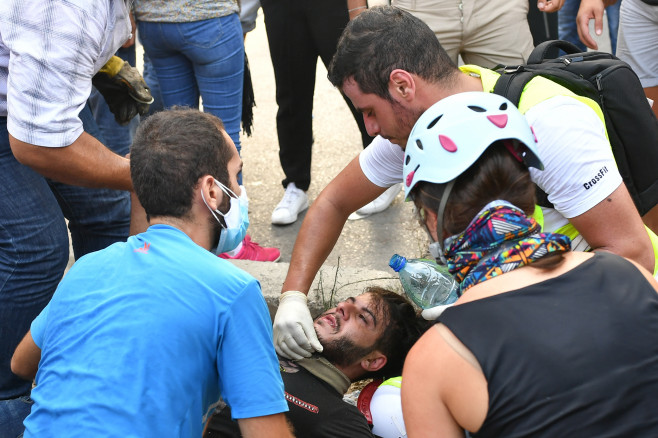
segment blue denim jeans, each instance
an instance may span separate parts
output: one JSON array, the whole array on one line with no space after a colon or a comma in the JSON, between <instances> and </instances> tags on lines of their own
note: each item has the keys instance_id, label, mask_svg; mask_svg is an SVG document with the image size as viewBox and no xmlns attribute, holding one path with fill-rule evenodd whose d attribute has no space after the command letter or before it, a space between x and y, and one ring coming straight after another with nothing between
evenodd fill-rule
<instances>
[{"instance_id":1,"label":"blue denim jeans","mask_svg":"<svg viewBox=\"0 0 658 438\"><path fill-rule=\"evenodd\" d=\"M101 249L115 242L125 240L129 234L130 216L130 200L128 192L105 189L92 189L70 186L48 180L15 159L10 149L6 117L0 117L0 400L13 399L30 393L31 383L16 376L10 371L10 360L17 345L29 329L32 321L48 303L63 274L69 258L69 242L65 220L68 219L76 259L87 253ZM80 114L85 130L96 136L101 137L89 108L85 107Z\"/></svg>"},{"instance_id":2,"label":"blue denim jeans","mask_svg":"<svg viewBox=\"0 0 658 438\"><path fill-rule=\"evenodd\" d=\"M577 46L583 51L587 50L586 46L581 42L578 36L576 21L577 12L580 6L580 0L566 0L558 13L558 38L564 40L571 42ZM608 22L612 53L615 54L616 50L617 38L619 23L619 11L622 0L618 0L616 3L605 8Z\"/></svg>"},{"instance_id":3,"label":"blue denim jeans","mask_svg":"<svg viewBox=\"0 0 658 438\"><path fill-rule=\"evenodd\" d=\"M18 398L9 400L0 400L0 438L16 438L21 437L24 431L23 420L29 415L33 401L27 396L23 396Z\"/></svg>"},{"instance_id":4,"label":"blue denim jeans","mask_svg":"<svg viewBox=\"0 0 658 438\"><path fill-rule=\"evenodd\" d=\"M159 84L164 106L182 105L198 109L200 96L204 111L215 115L223 121L226 130L240 152L240 128L242 109L242 96L244 61L244 49L242 32L238 14L232 14L224 17L185 23L138 22L139 34L145 50L153 65Z\"/></svg>"}]
</instances>

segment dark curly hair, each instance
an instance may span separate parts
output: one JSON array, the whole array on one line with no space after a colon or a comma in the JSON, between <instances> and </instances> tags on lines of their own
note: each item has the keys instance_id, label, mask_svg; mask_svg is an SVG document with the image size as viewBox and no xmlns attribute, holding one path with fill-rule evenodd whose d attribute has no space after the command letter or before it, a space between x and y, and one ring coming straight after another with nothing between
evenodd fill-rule
<instances>
[{"instance_id":1,"label":"dark curly hair","mask_svg":"<svg viewBox=\"0 0 658 438\"><path fill-rule=\"evenodd\" d=\"M370 294L373 299L375 307L387 323L386 327L380 337L372 347L372 351L378 350L387 357L387 364L377 371L366 374L361 378L387 378L400 376L407 354L411 348L432 323L423 319L417 312L409 300L404 296L397 293L380 287L373 286L367 288L364 292Z\"/></svg>"}]
</instances>

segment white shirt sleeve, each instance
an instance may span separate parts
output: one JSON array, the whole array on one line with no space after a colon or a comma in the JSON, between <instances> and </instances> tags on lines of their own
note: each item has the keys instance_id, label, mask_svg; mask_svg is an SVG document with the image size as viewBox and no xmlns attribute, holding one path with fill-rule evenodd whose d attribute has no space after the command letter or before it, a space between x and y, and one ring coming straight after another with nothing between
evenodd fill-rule
<instances>
[{"instance_id":1,"label":"white shirt sleeve","mask_svg":"<svg viewBox=\"0 0 658 438\"><path fill-rule=\"evenodd\" d=\"M622 179L617 169L611 147L606 137L604 125L593 110L578 100L564 96L557 96L536 105L526 112L526 117L538 140L537 146L539 155L544 165L543 172L530 167L531 177L536 184L548 194L548 198L558 212L566 218L573 218L586 212L602 201L621 185Z\"/></svg>"},{"instance_id":2,"label":"white shirt sleeve","mask_svg":"<svg viewBox=\"0 0 658 438\"><path fill-rule=\"evenodd\" d=\"M74 0L66 1L44 0L37 2L25 2L17 0L3 0L0 10L0 32L2 43L8 50L7 103L8 131L19 140L40 146L61 147L70 145L82 134L83 128L78 116L91 92L91 79L130 35L130 26L126 3L122 1Z\"/></svg>"},{"instance_id":3,"label":"white shirt sleeve","mask_svg":"<svg viewBox=\"0 0 658 438\"><path fill-rule=\"evenodd\" d=\"M378 135L359 155L359 162L362 170L367 178L374 184L380 187L390 187L403 181L404 151L398 146Z\"/></svg>"}]
</instances>

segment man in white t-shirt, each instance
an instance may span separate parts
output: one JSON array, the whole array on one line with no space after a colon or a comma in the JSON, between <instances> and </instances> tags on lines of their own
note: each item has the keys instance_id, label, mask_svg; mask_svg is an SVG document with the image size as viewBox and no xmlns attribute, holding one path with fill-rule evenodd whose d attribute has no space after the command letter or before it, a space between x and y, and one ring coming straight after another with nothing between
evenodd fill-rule
<instances>
[{"instance_id":1,"label":"man in white t-shirt","mask_svg":"<svg viewBox=\"0 0 658 438\"><path fill-rule=\"evenodd\" d=\"M314 336L311 317L306 307L306 294L315 275L334 245L349 214L382 193L389 186L402 180L403 152L409 134L419 116L434 103L450 95L468 91L491 91L497 78L497 73L474 66L457 67L449 58L430 30L422 21L394 7L381 7L364 12L351 22L343 33L329 71L329 78L353 103L362 113L369 134L379 136L325 188L307 214L296 241L274 324L274 341L279 354L295 358L310 355L312 351L321 349ZM520 105L534 131L538 141L537 147L545 167L545 171L531 170L533 181L546 192L555 209L543 209L544 229L552 232L570 224L581 234L573 240L575 248L609 251L635 260L654 272L654 255L650 238L616 167L603 124L594 111L584 103L565 95L551 97L524 110L524 93Z\"/></svg>"}]
</instances>

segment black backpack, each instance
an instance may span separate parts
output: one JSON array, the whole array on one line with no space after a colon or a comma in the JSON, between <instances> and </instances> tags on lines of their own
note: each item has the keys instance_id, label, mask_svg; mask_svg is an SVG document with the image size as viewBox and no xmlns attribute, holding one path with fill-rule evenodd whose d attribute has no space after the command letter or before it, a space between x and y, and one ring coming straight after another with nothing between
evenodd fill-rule
<instances>
[{"instance_id":1,"label":"black backpack","mask_svg":"<svg viewBox=\"0 0 658 438\"><path fill-rule=\"evenodd\" d=\"M534 49L525 65L499 67L495 69L501 75L492 91L507 98L517 106L524 87L534 77L539 75L558 83L578 95L590 98L599 104L604 115L606 128L618 169L640 214L644 215L658 203L658 122L646 98L638 77L628 65L611 54L602 52L580 52L579 48L566 41L557 40L543 42ZM538 205L552 207L545 194L538 188ZM567 55L557 57L558 49L562 49Z\"/></svg>"}]
</instances>

